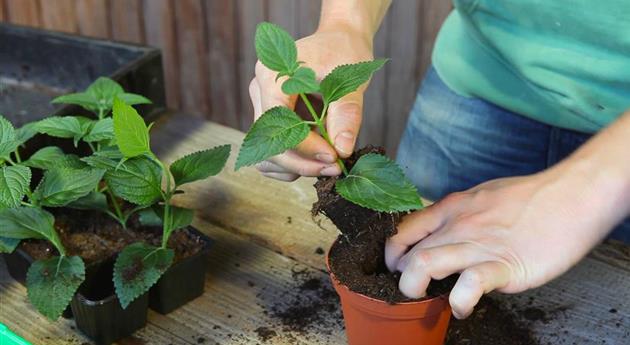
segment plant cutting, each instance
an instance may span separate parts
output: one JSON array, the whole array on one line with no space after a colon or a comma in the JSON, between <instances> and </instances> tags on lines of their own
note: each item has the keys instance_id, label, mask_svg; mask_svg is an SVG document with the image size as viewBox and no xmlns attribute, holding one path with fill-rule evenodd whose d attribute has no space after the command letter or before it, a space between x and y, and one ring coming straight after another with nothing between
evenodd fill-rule
<instances>
[{"instance_id":1,"label":"plant cutting","mask_svg":"<svg viewBox=\"0 0 630 345\"><path fill-rule=\"evenodd\" d=\"M450 316L450 309L445 294L448 290L447 284L431 284L427 298L420 300L409 300L398 291L399 274L387 271L384 259L385 240L396 233L396 227L406 213L423 207L416 189L396 164L384 155L384 149L369 146L355 152L345 160L337 159L343 175L334 177L320 177L315 185L318 198L312 209L313 215L324 214L337 226L341 234L328 252L327 263L333 284L341 298L349 344L414 344L421 340L423 344L439 344L443 342ZM382 59L338 66L320 80L306 62L298 61L296 44L288 33L274 24L260 23L256 30L255 43L258 59L265 66L278 74L276 80L285 94L298 96L308 109L311 119L304 120L290 108L279 106L266 110L253 124L245 137L236 162L236 169L255 164L296 147L314 130L333 146L325 125L328 107L334 102L356 90L387 62ZM315 109L307 95L319 95L324 103L321 109Z\"/></svg>"}]
</instances>

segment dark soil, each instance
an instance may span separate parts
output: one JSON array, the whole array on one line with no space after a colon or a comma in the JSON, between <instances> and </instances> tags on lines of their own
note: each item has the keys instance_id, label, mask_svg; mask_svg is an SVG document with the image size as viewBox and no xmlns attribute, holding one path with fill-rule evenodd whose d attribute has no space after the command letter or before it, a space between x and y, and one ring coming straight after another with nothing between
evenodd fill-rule
<instances>
[{"instance_id":1,"label":"dark soil","mask_svg":"<svg viewBox=\"0 0 630 345\"><path fill-rule=\"evenodd\" d=\"M341 233L329 255L330 268L339 281L354 291L378 299L393 303L409 301L398 289L399 273L389 272L385 265L384 250L386 239L397 232L397 227L405 213L390 213L374 211L352 203L342 198L335 190L335 183L339 177L319 178L315 185L317 192L318 200L313 206L312 211L313 215L322 214L328 217L337 227ZM441 281L433 281L427 291L427 299L449 292L455 282L455 277L450 277ZM346 160L346 166L349 170L361 155L371 153L384 154L384 149L369 146L359 150Z\"/></svg>"},{"instance_id":2,"label":"dark soil","mask_svg":"<svg viewBox=\"0 0 630 345\"><path fill-rule=\"evenodd\" d=\"M143 242L157 246L161 245L161 239L162 229L154 227L142 227L135 216L129 220L128 229L123 229L121 225L110 217L102 213L94 211L84 211L68 209L56 209L52 211L55 216L55 227L68 254L82 257L87 265L109 260L116 256L126 246L135 242ZM175 250L175 262L195 254L203 248L203 242L197 236L185 230L181 230L173 233L170 238L168 244L170 248ZM57 254L55 248L45 240L25 240L19 246L35 259L44 259Z\"/></svg>"}]
</instances>

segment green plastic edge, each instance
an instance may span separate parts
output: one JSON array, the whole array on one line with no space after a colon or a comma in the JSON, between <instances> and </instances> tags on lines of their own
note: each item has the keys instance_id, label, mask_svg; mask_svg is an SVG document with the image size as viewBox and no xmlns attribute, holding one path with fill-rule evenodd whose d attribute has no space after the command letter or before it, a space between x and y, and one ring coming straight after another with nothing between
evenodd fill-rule
<instances>
[{"instance_id":1,"label":"green plastic edge","mask_svg":"<svg viewBox=\"0 0 630 345\"><path fill-rule=\"evenodd\" d=\"M11 331L8 327L1 323L0 324L0 345L33 345Z\"/></svg>"}]
</instances>

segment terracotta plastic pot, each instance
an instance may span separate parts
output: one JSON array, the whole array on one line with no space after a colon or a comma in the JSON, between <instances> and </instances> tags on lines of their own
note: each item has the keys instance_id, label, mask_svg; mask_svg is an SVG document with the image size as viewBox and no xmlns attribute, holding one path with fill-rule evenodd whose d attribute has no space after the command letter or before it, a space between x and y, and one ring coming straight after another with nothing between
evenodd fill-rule
<instances>
[{"instance_id":1,"label":"terracotta plastic pot","mask_svg":"<svg viewBox=\"0 0 630 345\"><path fill-rule=\"evenodd\" d=\"M346 333L349 345L442 345L444 342L451 314L451 310L447 295L421 301L392 304L354 292L344 285L340 283L330 269L328 254L326 260L328 270L334 287L340 297L346 329Z\"/></svg>"}]
</instances>

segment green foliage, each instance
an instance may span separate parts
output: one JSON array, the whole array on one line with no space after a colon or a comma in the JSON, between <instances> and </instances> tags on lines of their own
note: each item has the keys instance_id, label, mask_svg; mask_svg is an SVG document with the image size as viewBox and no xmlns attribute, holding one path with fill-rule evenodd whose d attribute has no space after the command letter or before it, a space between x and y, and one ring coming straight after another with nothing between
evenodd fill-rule
<instances>
[{"instance_id":1,"label":"green foliage","mask_svg":"<svg viewBox=\"0 0 630 345\"><path fill-rule=\"evenodd\" d=\"M27 192L29 191L31 178L31 172L29 168L24 166L17 165L15 166L0 167L0 209L5 208L14 208L20 206L23 199Z\"/></svg>"},{"instance_id":2,"label":"green foliage","mask_svg":"<svg viewBox=\"0 0 630 345\"><path fill-rule=\"evenodd\" d=\"M230 153L230 145L224 145L210 149L193 153L183 157L171 164L170 171L174 179L176 186L204 179L217 174L223 169Z\"/></svg>"},{"instance_id":3,"label":"green foliage","mask_svg":"<svg viewBox=\"0 0 630 345\"><path fill-rule=\"evenodd\" d=\"M192 223L194 215L194 211L190 209L182 208L174 206L170 206L170 214L167 226L165 227L168 229L167 238L173 231L187 227ZM163 225L164 219L164 206L160 205L155 205L152 209L159 218Z\"/></svg>"},{"instance_id":4,"label":"green foliage","mask_svg":"<svg viewBox=\"0 0 630 345\"><path fill-rule=\"evenodd\" d=\"M27 277L28 298L38 311L50 319L55 321L59 317L68 305L82 282L85 280L85 267L81 258L76 256L69 257L65 256L59 256L44 260L39 260L34 262L28 270Z\"/></svg>"},{"instance_id":5,"label":"green foliage","mask_svg":"<svg viewBox=\"0 0 630 345\"><path fill-rule=\"evenodd\" d=\"M0 253L11 253L16 249L19 244L21 240L20 239L16 239L4 237L0 237Z\"/></svg>"},{"instance_id":6,"label":"green foliage","mask_svg":"<svg viewBox=\"0 0 630 345\"><path fill-rule=\"evenodd\" d=\"M89 123L84 120L85 118L69 116L64 117L49 117L39 121L35 124L35 128L39 133L48 135L53 137L64 138L72 138L76 147L79 140L82 138L89 126Z\"/></svg>"},{"instance_id":7,"label":"green foliage","mask_svg":"<svg viewBox=\"0 0 630 345\"><path fill-rule=\"evenodd\" d=\"M46 171L42 180L34 192L33 198L42 206L55 207L60 207L85 196L97 187L106 170L100 169L89 168L77 169L64 167Z\"/></svg>"},{"instance_id":8,"label":"green foliage","mask_svg":"<svg viewBox=\"0 0 630 345\"><path fill-rule=\"evenodd\" d=\"M150 151L149 128L141 117L134 108L126 104L119 99L115 99L113 107L113 125L117 144L121 152L126 158L130 158L149 153Z\"/></svg>"},{"instance_id":9,"label":"green foliage","mask_svg":"<svg viewBox=\"0 0 630 345\"><path fill-rule=\"evenodd\" d=\"M358 87L367 82L375 72L383 66L388 61L385 59L379 59L375 60L339 66L334 69L322 80L320 87L323 97L325 103L329 104L358 89Z\"/></svg>"},{"instance_id":10,"label":"green foliage","mask_svg":"<svg viewBox=\"0 0 630 345\"><path fill-rule=\"evenodd\" d=\"M29 140L34 137L37 133L36 127L36 123L28 123L23 126L15 131L15 138L19 145L23 145L24 144Z\"/></svg>"},{"instance_id":11,"label":"green foliage","mask_svg":"<svg viewBox=\"0 0 630 345\"><path fill-rule=\"evenodd\" d=\"M114 275L113 279L117 295L123 308L125 308L135 299L148 291L150 287L154 285L165 271L169 268L173 260L174 254L173 250L160 247L156 247L142 243L135 243L128 246L119 254L114 267Z\"/></svg>"},{"instance_id":12,"label":"green foliage","mask_svg":"<svg viewBox=\"0 0 630 345\"><path fill-rule=\"evenodd\" d=\"M41 149L36 152L27 160L22 162L21 164L29 167L45 170L64 167L76 168L80 168L84 166L79 159L79 157L73 154L65 154L59 147L53 146L49 146Z\"/></svg>"},{"instance_id":13,"label":"green foliage","mask_svg":"<svg viewBox=\"0 0 630 345\"><path fill-rule=\"evenodd\" d=\"M13 126L7 119L0 115L0 164L10 157L8 156L16 150L19 145L19 141L16 138L16 132Z\"/></svg>"},{"instance_id":14,"label":"green foliage","mask_svg":"<svg viewBox=\"0 0 630 345\"><path fill-rule=\"evenodd\" d=\"M252 126L246 135L240 150L236 163L236 169L254 164L281 153L296 146L306 138L310 130L308 124L301 119L296 113L289 109L284 107L275 107L266 111Z\"/></svg>"},{"instance_id":15,"label":"green foliage","mask_svg":"<svg viewBox=\"0 0 630 345\"><path fill-rule=\"evenodd\" d=\"M123 89L117 82L105 77L100 77L94 82L83 92L64 95L54 99L51 103L57 103L76 104L94 113L99 115L100 118L111 110L115 98L119 98L129 105L142 104L147 104L152 102L139 94L125 93Z\"/></svg>"},{"instance_id":16,"label":"green foliage","mask_svg":"<svg viewBox=\"0 0 630 345\"><path fill-rule=\"evenodd\" d=\"M338 193L347 200L364 207L384 212L407 211L421 208L422 204L415 187L405 176L402 170L392 161L383 155L375 154L368 154L361 157L355 164L346 177L337 181L335 186Z\"/></svg>"},{"instance_id":17,"label":"green foliage","mask_svg":"<svg viewBox=\"0 0 630 345\"><path fill-rule=\"evenodd\" d=\"M100 120L96 122L89 133L83 137L83 140L87 142L94 142L109 141L114 138L114 134L113 119L108 117Z\"/></svg>"},{"instance_id":18,"label":"green foliage","mask_svg":"<svg viewBox=\"0 0 630 345\"><path fill-rule=\"evenodd\" d=\"M292 37L284 30L278 26L270 23L263 22L257 26L255 36L255 44L256 54L261 63L272 70L280 73L280 75L291 75L299 66L297 59L297 49Z\"/></svg>"},{"instance_id":19,"label":"green foliage","mask_svg":"<svg viewBox=\"0 0 630 345\"><path fill-rule=\"evenodd\" d=\"M0 210L0 237L19 239L45 239L51 242L58 248L60 252L63 252L63 248L54 227L54 218L52 214L40 208L28 207L13 208Z\"/></svg>"},{"instance_id":20,"label":"green foliage","mask_svg":"<svg viewBox=\"0 0 630 345\"><path fill-rule=\"evenodd\" d=\"M293 94L308 93L314 93L319 91L320 86L316 79L315 72L311 69L307 67L299 67L292 76L287 79L282 85L282 90L284 93L289 95Z\"/></svg>"},{"instance_id":21,"label":"green foliage","mask_svg":"<svg viewBox=\"0 0 630 345\"><path fill-rule=\"evenodd\" d=\"M88 210L94 210L107 211L108 209L107 199L105 195L100 192L93 191L78 199L67 204L66 207L75 209Z\"/></svg>"}]
</instances>

